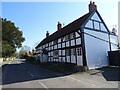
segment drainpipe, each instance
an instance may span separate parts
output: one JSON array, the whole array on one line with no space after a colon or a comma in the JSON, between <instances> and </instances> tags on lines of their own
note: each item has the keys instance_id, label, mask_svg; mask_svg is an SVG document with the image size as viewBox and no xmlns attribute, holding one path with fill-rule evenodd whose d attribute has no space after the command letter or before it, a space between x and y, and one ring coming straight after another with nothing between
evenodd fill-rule
<instances>
[{"instance_id":1,"label":"drainpipe","mask_svg":"<svg viewBox=\"0 0 120 90\"><path fill-rule=\"evenodd\" d=\"M109 42L110 52L111 50L111 46L110 35L110 31L108 35L109 37Z\"/></svg>"}]
</instances>

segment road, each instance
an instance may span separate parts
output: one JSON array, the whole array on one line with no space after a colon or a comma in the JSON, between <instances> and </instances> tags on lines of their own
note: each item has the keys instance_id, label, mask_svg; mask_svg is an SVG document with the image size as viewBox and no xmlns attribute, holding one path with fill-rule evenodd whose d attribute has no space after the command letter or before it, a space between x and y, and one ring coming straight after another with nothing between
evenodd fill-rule
<instances>
[{"instance_id":1,"label":"road","mask_svg":"<svg viewBox=\"0 0 120 90\"><path fill-rule=\"evenodd\" d=\"M2 66L3 70L2 75L2 88L46 88L44 89L53 88L107 88L117 88L118 86L118 82L116 81L106 81L102 76L98 75L94 76L94 75L92 76L88 75L92 72L83 73L79 73L70 75L66 75L61 73L54 72L40 67L32 64L26 63L23 61L25 60L17 59L7 64L9 65L4 65Z\"/></svg>"}]
</instances>

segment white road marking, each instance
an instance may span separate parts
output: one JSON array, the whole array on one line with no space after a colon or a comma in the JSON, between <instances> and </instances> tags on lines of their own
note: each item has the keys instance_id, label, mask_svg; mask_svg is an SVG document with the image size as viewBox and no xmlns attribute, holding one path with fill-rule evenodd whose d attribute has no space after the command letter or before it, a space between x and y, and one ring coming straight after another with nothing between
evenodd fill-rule
<instances>
[{"instance_id":1,"label":"white road marking","mask_svg":"<svg viewBox=\"0 0 120 90\"><path fill-rule=\"evenodd\" d=\"M38 83L42 85L42 86L47 89L49 88L42 83L43 82L38 81Z\"/></svg>"},{"instance_id":2,"label":"white road marking","mask_svg":"<svg viewBox=\"0 0 120 90\"><path fill-rule=\"evenodd\" d=\"M76 79L70 76L67 76L67 77L77 81L80 82L85 83L83 84L91 86L95 88L100 88L98 86L91 84L81 80Z\"/></svg>"},{"instance_id":3,"label":"white road marking","mask_svg":"<svg viewBox=\"0 0 120 90\"><path fill-rule=\"evenodd\" d=\"M34 77L34 75L28 71L27 72L31 75L29 76Z\"/></svg>"}]
</instances>

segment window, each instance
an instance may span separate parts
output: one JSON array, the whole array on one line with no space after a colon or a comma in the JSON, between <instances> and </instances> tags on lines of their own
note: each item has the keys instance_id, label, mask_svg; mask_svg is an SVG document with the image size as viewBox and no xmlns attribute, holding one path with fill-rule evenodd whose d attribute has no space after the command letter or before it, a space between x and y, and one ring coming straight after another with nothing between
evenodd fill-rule
<instances>
[{"instance_id":1,"label":"window","mask_svg":"<svg viewBox=\"0 0 120 90\"><path fill-rule=\"evenodd\" d=\"M57 38L56 41L55 39L53 43L55 44L59 43L58 42Z\"/></svg>"},{"instance_id":2,"label":"window","mask_svg":"<svg viewBox=\"0 0 120 90\"><path fill-rule=\"evenodd\" d=\"M74 48L72 49L71 50L71 55L75 55L75 48Z\"/></svg>"},{"instance_id":3,"label":"window","mask_svg":"<svg viewBox=\"0 0 120 90\"><path fill-rule=\"evenodd\" d=\"M58 50L54 50L56 51L53 51L53 58L58 58Z\"/></svg>"},{"instance_id":4,"label":"window","mask_svg":"<svg viewBox=\"0 0 120 90\"><path fill-rule=\"evenodd\" d=\"M79 48L77 48L77 55L80 56L82 55L82 50L79 46Z\"/></svg>"},{"instance_id":5,"label":"window","mask_svg":"<svg viewBox=\"0 0 120 90\"><path fill-rule=\"evenodd\" d=\"M70 49L66 49L66 56L70 56L71 54L71 53Z\"/></svg>"},{"instance_id":6,"label":"window","mask_svg":"<svg viewBox=\"0 0 120 90\"><path fill-rule=\"evenodd\" d=\"M96 20L100 22L101 22L101 21L97 13L95 13L91 18L91 19Z\"/></svg>"},{"instance_id":7,"label":"window","mask_svg":"<svg viewBox=\"0 0 120 90\"><path fill-rule=\"evenodd\" d=\"M75 37L75 33L74 32L70 34L70 39L74 39Z\"/></svg>"},{"instance_id":8,"label":"window","mask_svg":"<svg viewBox=\"0 0 120 90\"><path fill-rule=\"evenodd\" d=\"M70 36L68 35L67 36L66 34L65 39L67 42L70 38Z\"/></svg>"}]
</instances>

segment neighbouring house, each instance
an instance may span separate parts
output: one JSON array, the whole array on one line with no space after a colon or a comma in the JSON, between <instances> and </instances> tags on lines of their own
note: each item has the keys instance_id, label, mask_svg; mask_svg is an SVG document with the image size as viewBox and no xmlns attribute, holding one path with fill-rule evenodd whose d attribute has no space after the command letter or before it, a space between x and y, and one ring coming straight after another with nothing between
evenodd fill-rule
<instances>
[{"instance_id":1,"label":"neighbouring house","mask_svg":"<svg viewBox=\"0 0 120 90\"><path fill-rule=\"evenodd\" d=\"M74 63L79 66L84 66L89 68L90 69L97 68L101 67L106 66L109 64L108 57L108 51L111 51L118 50L118 36L113 33L110 32L101 16L97 10L97 7L94 2L91 1L89 5L89 12L76 20L67 25L62 28L62 25L59 21L57 27L58 30L52 34L50 36L48 31L47 30L46 36L36 47L37 58L38 56L42 62L50 61L52 62L54 61L59 62L63 62Z\"/></svg>"}]
</instances>

